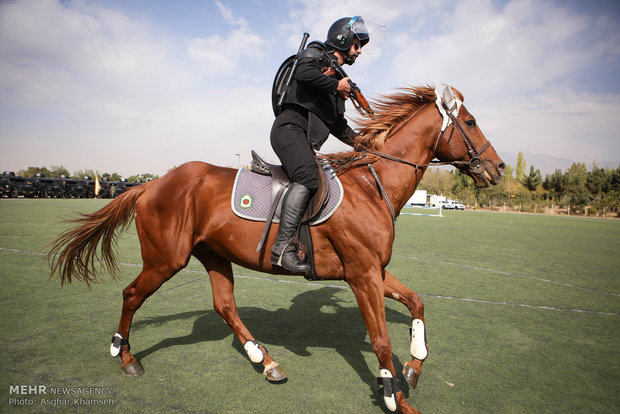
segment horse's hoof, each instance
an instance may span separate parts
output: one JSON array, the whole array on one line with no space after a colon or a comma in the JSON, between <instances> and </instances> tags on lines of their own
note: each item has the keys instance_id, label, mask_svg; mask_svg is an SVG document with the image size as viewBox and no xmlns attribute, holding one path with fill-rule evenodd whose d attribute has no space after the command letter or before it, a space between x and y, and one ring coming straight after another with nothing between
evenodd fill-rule
<instances>
[{"instance_id":1,"label":"horse's hoof","mask_svg":"<svg viewBox=\"0 0 620 414\"><path fill-rule=\"evenodd\" d=\"M417 386L418 380L420 375L416 370L405 364L403 368L403 372L402 372L408 384L410 385L411 389L415 389Z\"/></svg>"},{"instance_id":2,"label":"horse's hoof","mask_svg":"<svg viewBox=\"0 0 620 414\"><path fill-rule=\"evenodd\" d=\"M134 363L121 368L124 374L124 375L128 376L137 377L141 375L145 372L140 362L136 360L136 362Z\"/></svg>"},{"instance_id":3,"label":"horse's hoof","mask_svg":"<svg viewBox=\"0 0 620 414\"><path fill-rule=\"evenodd\" d=\"M287 376L286 372L282 369L280 365L272 361L272 364L268 365L265 369L264 374L266 377L266 379L272 383L281 383L287 380Z\"/></svg>"}]
</instances>

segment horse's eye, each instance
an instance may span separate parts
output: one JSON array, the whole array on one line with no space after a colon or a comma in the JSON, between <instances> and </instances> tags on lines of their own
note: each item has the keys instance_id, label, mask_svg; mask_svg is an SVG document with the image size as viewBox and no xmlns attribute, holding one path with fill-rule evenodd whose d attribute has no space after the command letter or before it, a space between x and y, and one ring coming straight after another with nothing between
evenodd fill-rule
<instances>
[{"instance_id":1,"label":"horse's eye","mask_svg":"<svg viewBox=\"0 0 620 414\"><path fill-rule=\"evenodd\" d=\"M475 127L476 123L476 121L472 119L468 120L467 119L466 124L470 127Z\"/></svg>"}]
</instances>

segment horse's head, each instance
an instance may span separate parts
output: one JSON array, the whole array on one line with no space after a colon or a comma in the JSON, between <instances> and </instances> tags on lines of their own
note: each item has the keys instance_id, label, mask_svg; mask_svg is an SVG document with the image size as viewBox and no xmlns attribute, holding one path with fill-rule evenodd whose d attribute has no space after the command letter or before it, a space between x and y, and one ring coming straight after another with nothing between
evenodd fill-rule
<instances>
[{"instance_id":1,"label":"horse's head","mask_svg":"<svg viewBox=\"0 0 620 414\"><path fill-rule=\"evenodd\" d=\"M500 182L505 165L492 146L480 129L475 119L463 105L463 96L448 85L442 90L436 89L437 100L436 105L443 118L442 130L435 145L435 157L443 162L448 162L454 165L462 172L473 178L476 187L487 187L492 184L496 184Z\"/></svg>"}]
</instances>

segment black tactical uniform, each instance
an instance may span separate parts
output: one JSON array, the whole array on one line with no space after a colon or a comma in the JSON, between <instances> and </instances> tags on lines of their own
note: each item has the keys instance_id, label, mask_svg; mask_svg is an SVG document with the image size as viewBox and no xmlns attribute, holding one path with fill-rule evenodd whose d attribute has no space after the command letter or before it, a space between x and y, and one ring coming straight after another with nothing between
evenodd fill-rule
<instances>
[{"instance_id":1,"label":"black tactical uniform","mask_svg":"<svg viewBox=\"0 0 620 414\"><path fill-rule=\"evenodd\" d=\"M271 143L291 181L301 184L313 192L318 188L319 170L315 161L315 150L319 150L330 133L346 143L350 143L350 139L356 135L348 125L345 116L345 100L337 92L338 80L332 76L327 76L323 73L329 66L329 60L336 58L329 54L325 45L319 42L312 42L301 54L293 82L284 104L282 113L276 118L271 131Z\"/></svg>"},{"instance_id":2,"label":"black tactical uniform","mask_svg":"<svg viewBox=\"0 0 620 414\"><path fill-rule=\"evenodd\" d=\"M368 42L368 34L361 17L339 19L333 24L328 33L328 38L325 43L313 42L301 53L291 86L283 105L283 109L274 122L271 131L271 144L290 180L291 184L283 200L279 231L272 250L271 262L294 272L306 272L309 266L297 257L295 246L288 244L296 231L312 194L317 190L320 171L315 159L315 150L319 150L330 133L349 145L356 134L348 125L345 116L345 100L337 93L338 79L324 73L330 66L330 59L338 60L333 54L335 48L347 54L356 36L362 45ZM346 60L351 65L354 60Z\"/></svg>"}]
</instances>

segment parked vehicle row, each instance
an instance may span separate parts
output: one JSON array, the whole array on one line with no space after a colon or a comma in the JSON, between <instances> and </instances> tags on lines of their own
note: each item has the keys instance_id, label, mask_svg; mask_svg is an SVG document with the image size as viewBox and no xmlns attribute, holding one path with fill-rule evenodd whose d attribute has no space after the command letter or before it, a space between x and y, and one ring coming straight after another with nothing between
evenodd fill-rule
<instances>
[{"instance_id":1,"label":"parked vehicle row","mask_svg":"<svg viewBox=\"0 0 620 414\"><path fill-rule=\"evenodd\" d=\"M87 179L50 178L38 176L32 177L22 177L16 176L14 172L4 172L0 178L0 197L17 198L17 197L38 198L113 198L121 194L128 189L142 183L131 183L123 180L111 182L104 180L99 181L100 190L96 196L95 191L95 180Z\"/></svg>"}]
</instances>

